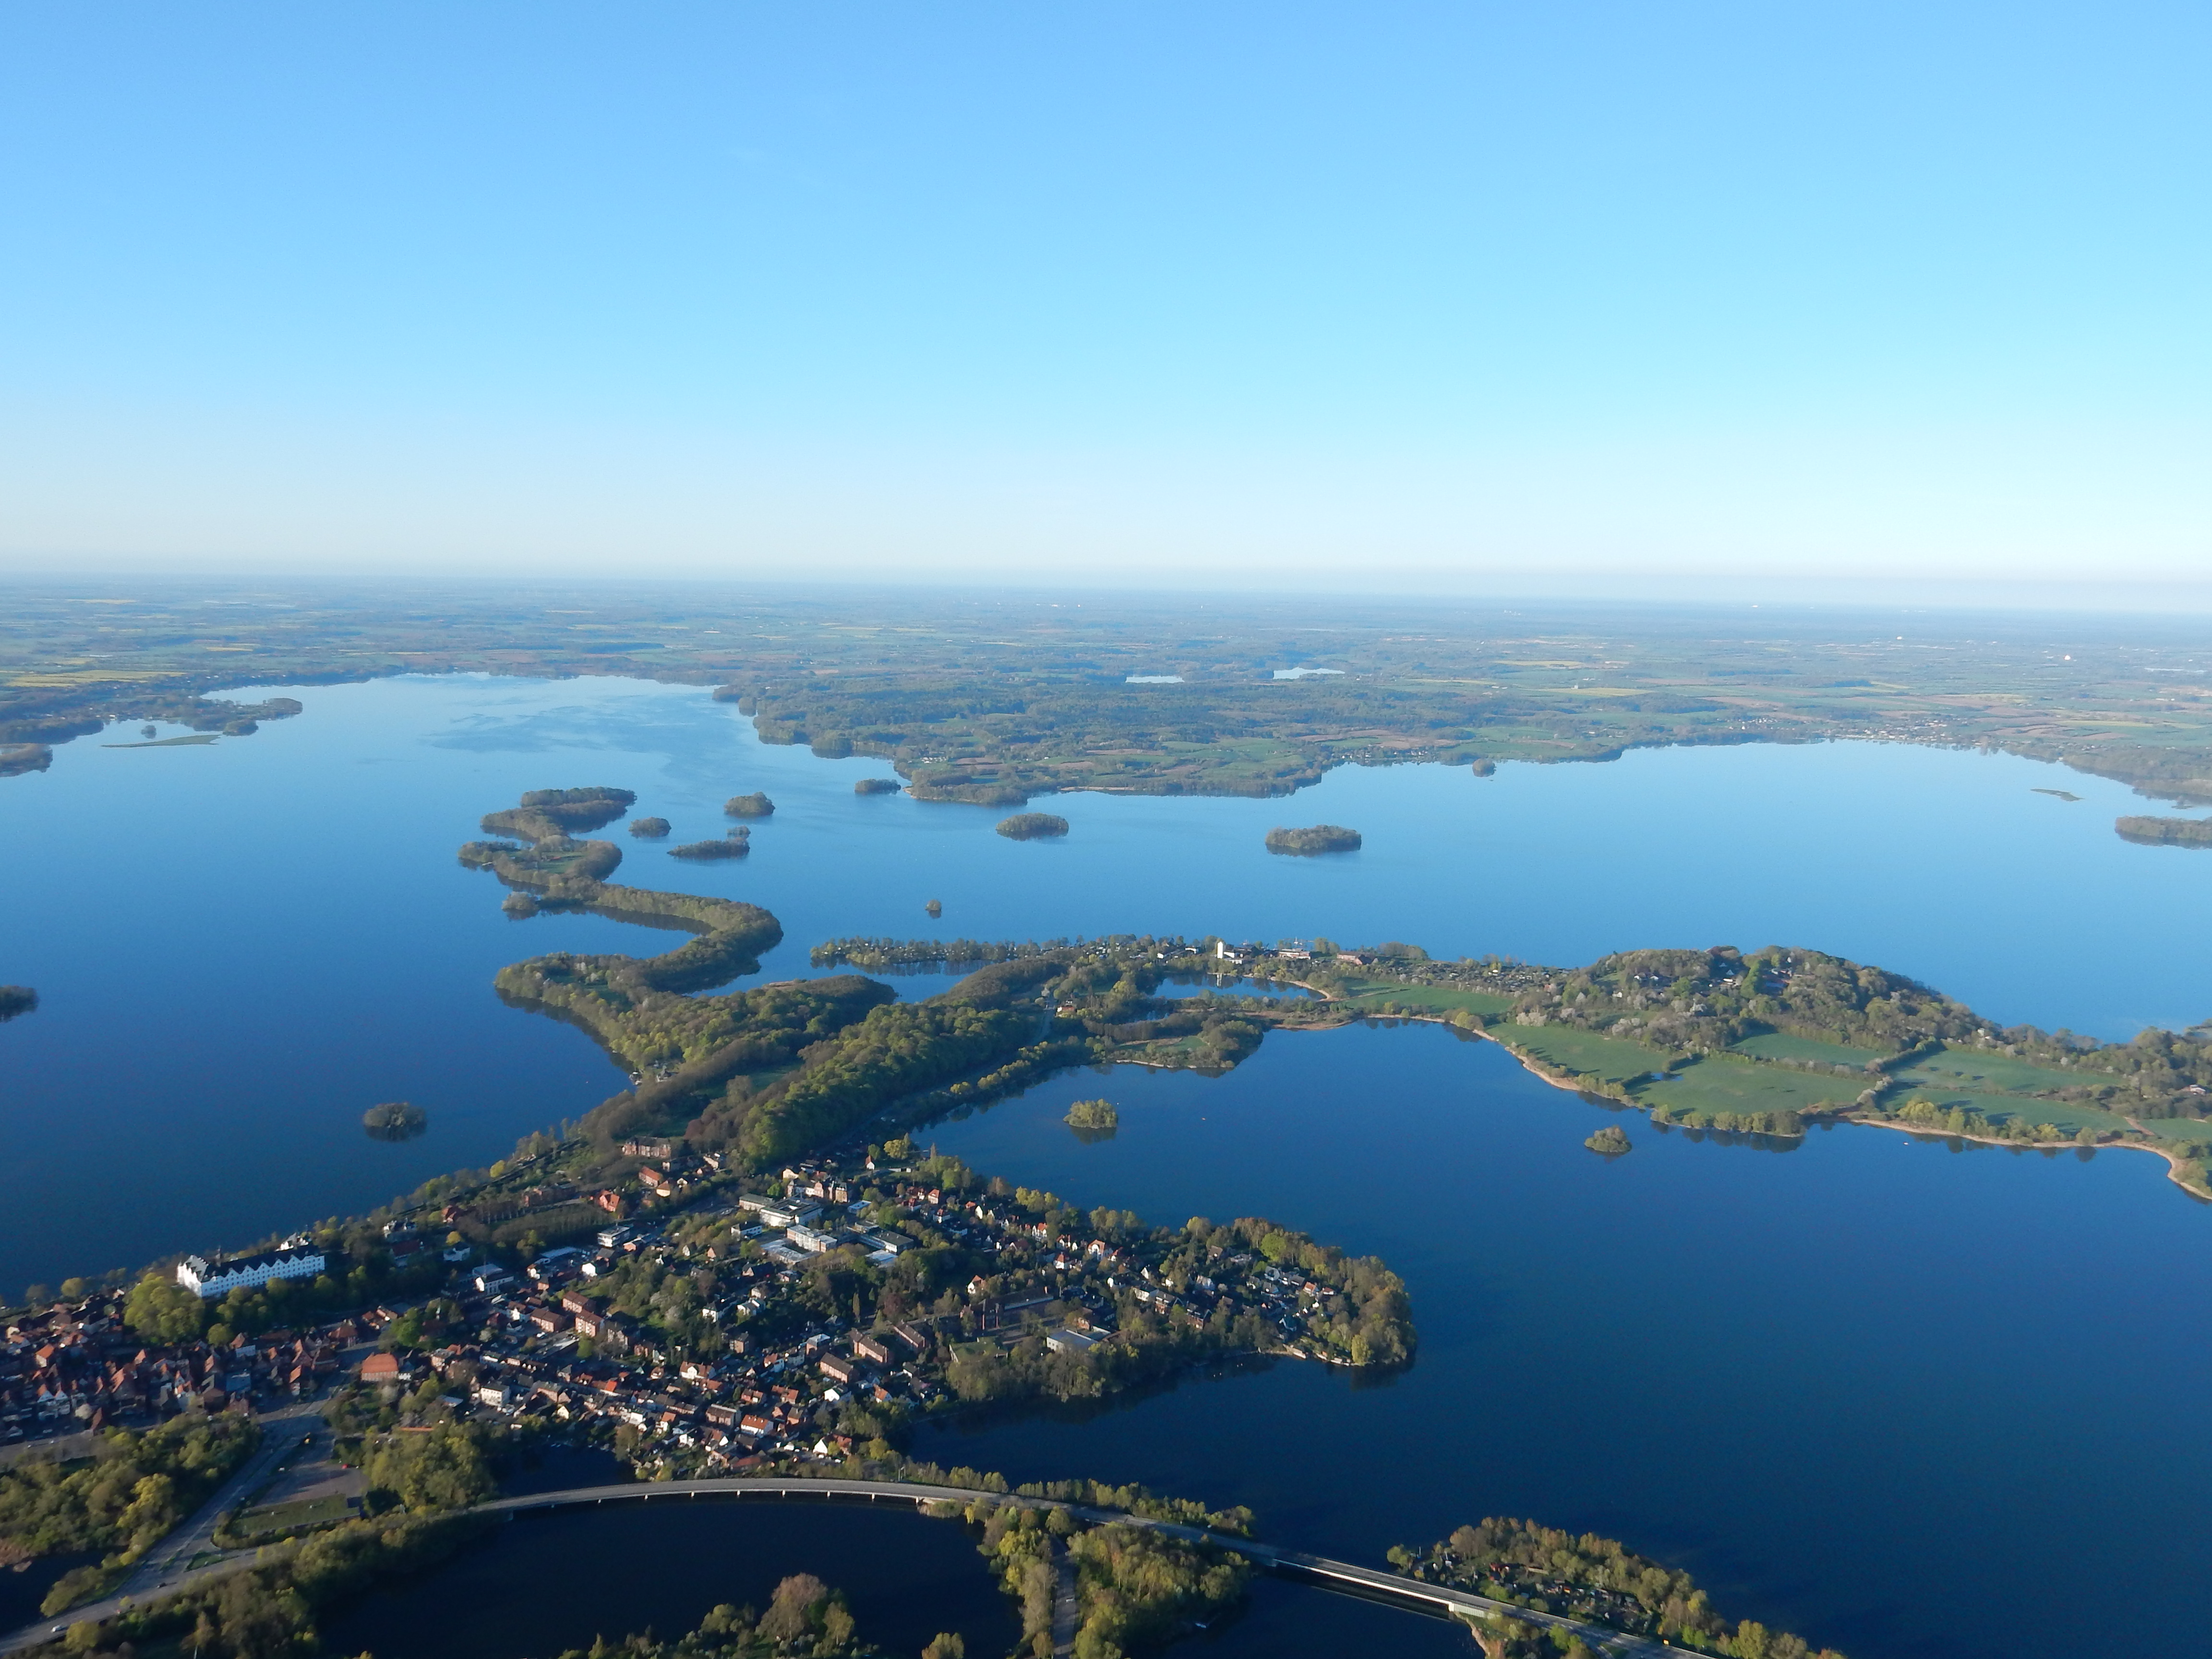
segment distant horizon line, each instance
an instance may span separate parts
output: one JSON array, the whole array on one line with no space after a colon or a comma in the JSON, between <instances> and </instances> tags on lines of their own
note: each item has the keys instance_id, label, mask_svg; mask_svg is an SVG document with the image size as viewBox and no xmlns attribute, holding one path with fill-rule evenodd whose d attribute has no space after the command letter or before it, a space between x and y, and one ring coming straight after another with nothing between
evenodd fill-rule
<instances>
[{"instance_id":1,"label":"distant horizon line","mask_svg":"<svg viewBox=\"0 0 2212 1659\"><path fill-rule=\"evenodd\" d=\"M1349 600L1381 609L1425 602L1466 606L1530 605L1577 611L1606 609L1802 612L1925 611L1931 613L2089 611L2100 615L2170 617L2177 611L2212 615L2212 579L1753 576L1724 574L1661 574L1615 571L1495 572L1462 580L1370 577L1358 586L1308 584L1276 574L1265 589L1224 575L1109 581L1086 575L1047 583L1026 573L1001 578L958 572L930 576L860 574L801 579L690 572L615 574L588 572L294 571L106 568L29 570L0 564L0 586L104 592L141 583L158 589L506 592L518 591L750 592L769 597L927 593L949 599L1022 598L1042 604L1190 602L1292 606Z\"/></svg>"}]
</instances>

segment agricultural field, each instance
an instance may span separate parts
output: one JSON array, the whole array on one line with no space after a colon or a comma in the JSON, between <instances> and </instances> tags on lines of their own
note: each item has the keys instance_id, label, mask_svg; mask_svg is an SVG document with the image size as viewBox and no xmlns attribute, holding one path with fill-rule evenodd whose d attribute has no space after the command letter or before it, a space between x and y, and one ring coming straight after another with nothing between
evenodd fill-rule
<instances>
[{"instance_id":1,"label":"agricultural field","mask_svg":"<svg viewBox=\"0 0 2212 1659\"><path fill-rule=\"evenodd\" d=\"M1445 986L1426 986L1346 979L1344 1000L1357 1004L1389 1001L1402 1006L1429 1009L1445 1013L1469 1012L1491 1018L1510 1012L1513 999L1504 995Z\"/></svg>"},{"instance_id":2,"label":"agricultural field","mask_svg":"<svg viewBox=\"0 0 2212 1659\"><path fill-rule=\"evenodd\" d=\"M1865 1079L1811 1073L1719 1054L1692 1060L1671 1078L1631 1083L1628 1090L1640 1105L1665 1107L1676 1113L1754 1115L1771 1112L1820 1110L1853 1102L1868 1086Z\"/></svg>"},{"instance_id":3,"label":"agricultural field","mask_svg":"<svg viewBox=\"0 0 2212 1659\"><path fill-rule=\"evenodd\" d=\"M2047 1093L2107 1080L2097 1073L2075 1073L2037 1065L2017 1057L1971 1049L1954 1050L1946 1048L1892 1073L1903 1085L1929 1089L1986 1090L2008 1095Z\"/></svg>"},{"instance_id":4,"label":"agricultural field","mask_svg":"<svg viewBox=\"0 0 2212 1659\"><path fill-rule=\"evenodd\" d=\"M1641 1044L1565 1026L1513 1026L1504 1027L1492 1033L1509 1048L1528 1054L1550 1069L1574 1073L1620 1085L1663 1070L1670 1056Z\"/></svg>"},{"instance_id":5,"label":"agricultural field","mask_svg":"<svg viewBox=\"0 0 2212 1659\"><path fill-rule=\"evenodd\" d=\"M1733 1052L1761 1060L1786 1060L1863 1067L1873 1061L1888 1057L1886 1052L1778 1033L1769 1033L1745 1039L1731 1045Z\"/></svg>"}]
</instances>

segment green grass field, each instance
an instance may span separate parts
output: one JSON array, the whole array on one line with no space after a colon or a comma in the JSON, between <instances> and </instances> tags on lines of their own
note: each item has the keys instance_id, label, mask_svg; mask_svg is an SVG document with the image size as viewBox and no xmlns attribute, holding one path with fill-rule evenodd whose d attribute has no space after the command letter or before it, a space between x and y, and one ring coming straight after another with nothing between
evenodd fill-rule
<instances>
[{"instance_id":1,"label":"green grass field","mask_svg":"<svg viewBox=\"0 0 2212 1659\"><path fill-rule=\"evenodd\" d=\"M1848 1046L1779 1033L1769 1033L1748 1038L1732 1045L1732 1051L1760 1059L1791 1060L1859 1066L1887 1056L1885 1052Z\"/></svg>"},{"instance_id":2,"label":"green grass field","mask_svg":"<svg viewBox=\"0 0 2212 1659\"><path fill-rule=\"evenodd\" d=\"M284 1503L245 1511L233 1522L232 1530L245 1537L261 1537L343 1521L349 1515L348 1501L343 1495L333 1495L313 1499Z\"/></svg>"},{"instance_id":3,"label":"green grass field","mask_svg":"<svg viewBox=\"0 0 2212 1659\"><path fill-rule=\"evenodd\" d=\"M1501 1027L1493 1034L1515 1051L1524 1051L1550 1068L1593 1075L1607 1082L1622 1084L1662 1069L1668 1055L1641 1044L1592 1033L1571 1027L1512 1025Z\"/></svg>"},{"instance_id":4,"label":"green grass field","mask_svg":"<svg viewBox=\"0 0 2212 1659\"><path fill-rule=\"evenodd\" d=\"M1631 1092L1640 1104L1668 1107L1670 1110L1747 1115L1769 1112L1815 1109L1855 1100L1867 1087L1865 1079L1813 1073L1715 1054L1686 1065L1669 1081L1650 1080L1631 1085Z\"/></svg>"},{"instance_id":5,"label":"green grass field","mask_svg":"<svg viewBox=\"0 0 2212 1659\"><path fill-rule=\"evenodd\" d=\"M2042 1066L2013 1056L1946 1048L1892 1073L1904 1084L1938 1089L1978 1089L2008 1093L2035 1093L2074 1087L2097 1079L2095 1073L2079 1073Z\"/></svg>"},{"instance_id":6,"label":"green grass field","mask_svg":"<svg viewBox=\"0 0 2212 1659\"><path fill-rule=\"evenodd\" d=\"M1490 1018L1510 1011L1513 999L1501 994L1449 988L1349 980L1346 981L1346 1000L1360 1005L1389 1000L1409 1006L1431 1009L1447 1013L1468 1010Z\"/></svg>"}]
</instances>

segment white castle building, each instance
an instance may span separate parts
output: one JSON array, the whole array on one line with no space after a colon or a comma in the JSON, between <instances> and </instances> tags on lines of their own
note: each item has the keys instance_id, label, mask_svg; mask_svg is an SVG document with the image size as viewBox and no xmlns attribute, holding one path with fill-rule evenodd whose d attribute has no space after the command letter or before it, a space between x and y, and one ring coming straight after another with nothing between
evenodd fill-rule
<instances>
[{"instance_id":1,"label":"white castle building","mask_svg":"<svg viewBox=\"0 0 2212 1659\"><path fill-rule=\"evenodd\" d=\"M206 1299L222 1297L236 1288L257 1289L274 1280L313 1277L325 1270L326 1254L311 1246L300 1243L212 1264L199 1255L188 1256L176 1269L177 1282Z\"/></svg>"}]
</instances>

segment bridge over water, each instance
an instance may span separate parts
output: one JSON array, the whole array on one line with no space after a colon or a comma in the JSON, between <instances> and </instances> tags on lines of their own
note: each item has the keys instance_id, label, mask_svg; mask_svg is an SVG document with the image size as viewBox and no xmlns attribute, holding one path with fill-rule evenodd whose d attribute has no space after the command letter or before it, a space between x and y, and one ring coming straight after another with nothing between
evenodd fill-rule
<instances>
[{"instance_id":1,"label":"bridge over water","mask_svg":"<svg viewBox=\"0 0 2212 1659\"><path fill-rule=\"evenodd\" d=\"M918 1508L945 1501L965 1506L978 1502L1040 1510L1061 1510L1090 1524L1116 1522L1140 1527L1181 1539L1234 1550L1271 1571L1329 1590L1439 1617L1480 1620L1493 1613L1573 1631L1593 1650L1625 1659L1677 1652L1666 1644L1572 1619L1534 1611L1461 1590L1215 1531L1054 1499L918 1483L821 1478L740 1477L617 1484L569 1489L494 1500L471 1512L524 1515L613 1504L709 1500L808 1500L855 1504L899 1504Z\"/></svg>"},{"instance_id":2,"label":"bridge over water","mask_svg":"<svg viewBox=\"0 0 2212 1659\"><path fill-rule=\"evenodd\" d=\"M890 1504L918 1508L947 1501L965 1507L976 1502L1044 1511L1060 1509L1090 1524L1130 1524L1193 1542L1234 1550L1269 1571L1328 1590L1437 1617L1480 1620L1494 1613L1574 1632L1593 1650L1617 1659L1650 1659L1680 1651L1664 1644L1566 1617L1539 1613L1467 1592L1231 1534L1060 1500L918 1483L821 1478L738 1477L599 1485L495 1499L460 1513L518 1516L610 1505L714 1501L808 1501L860 1504ZM0 1636L0 1655L35 1644L71 1622L110 1617L126 1603L118 1596ZM201 1586L264 1559L267 1552L243 1551L229 1558L179 1575L158 1587L164 1596Z\"/></svg>"}]
</instances>

